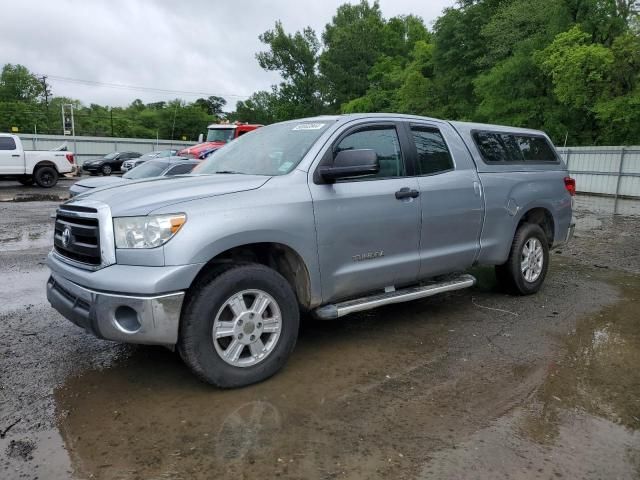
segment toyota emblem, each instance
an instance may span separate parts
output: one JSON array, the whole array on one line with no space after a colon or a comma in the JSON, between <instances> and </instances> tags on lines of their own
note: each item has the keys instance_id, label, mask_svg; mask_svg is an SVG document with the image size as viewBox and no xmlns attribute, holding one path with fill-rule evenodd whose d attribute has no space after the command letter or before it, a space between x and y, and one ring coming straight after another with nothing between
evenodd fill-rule
<instances>
[{"instance_id":1,"label":"toyota emblem","mask_svg":"<svg viewBox=\"0 0 640 480\"><path fill-rule=\"evenodd\" d=\"M65 227L62 233L61 238L63 247L67 248L71 240L71 230L68 226L66 227Z\"/></svg>"}]
</instances>

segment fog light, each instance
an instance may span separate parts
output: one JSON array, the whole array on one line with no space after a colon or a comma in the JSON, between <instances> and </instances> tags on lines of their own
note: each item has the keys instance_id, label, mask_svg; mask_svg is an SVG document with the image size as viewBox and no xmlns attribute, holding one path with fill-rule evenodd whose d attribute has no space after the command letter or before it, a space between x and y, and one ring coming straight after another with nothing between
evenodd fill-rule
<instances>
[{"instance_id":1,"label":"fog light","mask_svg":"<svg viewBox=\"0 0 640 480\"><path fill-rule=\"evenodd\" d=\"M138 319L138 315L136 311L132 308L127 306L119 306L115 311L114 315L115 319L116 326L121 330L126 333L131 334L136 333L140 329L141 325Z\"/></svg>"}]
</instances>

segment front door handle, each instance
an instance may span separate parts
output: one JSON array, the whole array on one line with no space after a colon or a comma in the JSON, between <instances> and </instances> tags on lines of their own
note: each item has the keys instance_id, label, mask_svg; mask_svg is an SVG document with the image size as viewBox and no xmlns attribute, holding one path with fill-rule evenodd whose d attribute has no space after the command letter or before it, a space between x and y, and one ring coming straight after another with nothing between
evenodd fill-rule
<instances>
[{"instance_id":1,"label":"front door handle","mask_svg":"<svg viewBox=\"0 0 640 480\"><path fill-rule=\"evenodd\" d=\"M20 157L20 154L12 154L12 157Z\"/></svg>"},{"instance_id":2,"label":"front door handle","mask_svg":"<svg viewBox=\"0 0 640 480\"><path fill-rule=\"evenodd\" d=\"M396 192L395 191L395 195L396 199L415 198L417 198L420 194L420 192L416 190L411 189L407 187L405 187Z\"/></svg>"}]
</instances>

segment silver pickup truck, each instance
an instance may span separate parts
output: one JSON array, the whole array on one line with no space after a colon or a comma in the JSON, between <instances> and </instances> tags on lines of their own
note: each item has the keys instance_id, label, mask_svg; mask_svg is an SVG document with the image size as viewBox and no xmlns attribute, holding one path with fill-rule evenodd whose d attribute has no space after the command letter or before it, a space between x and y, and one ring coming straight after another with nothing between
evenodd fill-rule
<instances>
[{"instance_id":1,"label":"silver pickup truck","mask_svg":"<svg viewBox=\"0 0 640 480\"><path fill-rule=\"evenodd\" d=\"M220 387L237 387L266 379L283 367L296 342L301 311L325 319L472 286L476 280L464 271L475 265L494 265L499 282L517 294L531 294L540 290L549 266L549 249L568 241L572 233L572 202L576 186L547 136L539 131L491 125L451 122L407 115L365 114L309 118L271 125L249 133L224 147L189 175L116 185L78 196L59 207L55 223L54 247L47 260L51 273L46 292L51 305L71 321L102 339L175 347L189 367L202 379Z\"/></svg>"}]
</instances>

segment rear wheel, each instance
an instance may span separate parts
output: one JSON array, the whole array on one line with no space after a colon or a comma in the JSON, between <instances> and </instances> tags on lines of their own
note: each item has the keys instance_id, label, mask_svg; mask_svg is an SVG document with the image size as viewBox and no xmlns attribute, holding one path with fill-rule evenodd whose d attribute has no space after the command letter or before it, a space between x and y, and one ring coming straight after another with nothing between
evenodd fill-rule
<instances>
[{"instance_id":1,"label":"rear wheel","mask_svg":"<svg viewBox=\"0 0 640 480\"><path fill-rule=\"evenodd\" d=\"M524 223L517 230L513 240L511 250L507 262L502 265L496 266L496 276L499 282L510 291L522 295L527 295L535 293L541 288L548 270L549 258L549 250L548 241L541 227L535 224Z\"/></svg>"},{"instance_id":2,"label":"rear wheel","mask_svg":"<svg viewBox=\"0 0 640 480\"><path fill-rule=\"evenodd\" d=\"M178 350L185 363L204 381L223 388L239 387L265 380L282 368L293 350L297 339L299 323L299 310L295 294L286 280L277 272L265 266L256 264L245 264L228 267L216 276L196 286L185 306L181 320Z\"/></svg>"},{"instance_id":3,"label":"rear wheel","mask_svg":"<svg viewBox=\"0 0 640 480\"><path fill-rule=\"evenodd\" d=\"M57 170L50 166L42 166L35 171L34 176L35 183L39 186L43 188L50 188L56 185L58 181L59 176Z\"/></svg>"}]
</instances>

